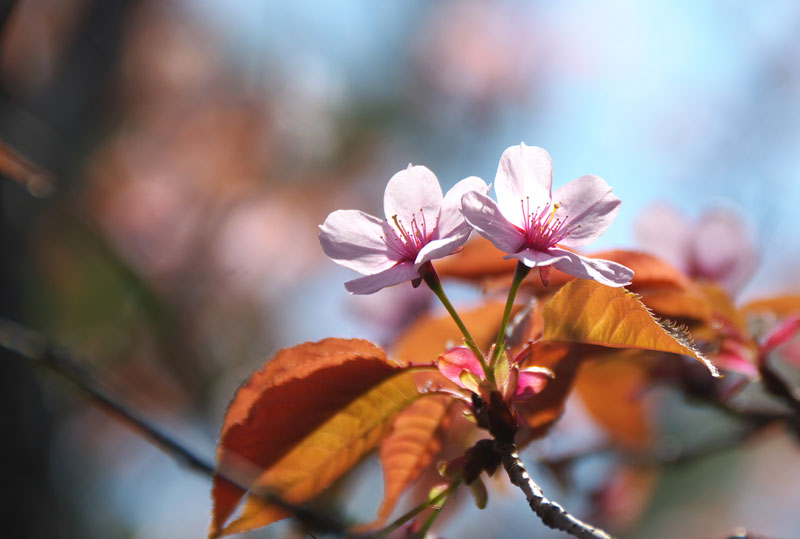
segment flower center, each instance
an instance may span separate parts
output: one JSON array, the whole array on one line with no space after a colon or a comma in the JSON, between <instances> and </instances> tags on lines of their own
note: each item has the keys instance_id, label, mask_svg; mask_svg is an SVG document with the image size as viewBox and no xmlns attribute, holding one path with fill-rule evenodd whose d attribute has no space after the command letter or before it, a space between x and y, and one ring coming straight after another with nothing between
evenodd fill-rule
<instances>
[{"instance_id":1,"label":"flower center","mask_svg":"<svg viewBox=\"0 0 800 539\"><path fill-rule=\"evenodd\" d=\"M438 217L433 227L429 231L424 213L420 208L418 220L416 213L412 215L410 222L407 227L397 215L392 216L395 233L383 238L387 245L398 253L405 259L414 260L421 248L429 242L438 223Z\"/></svg>"},{"instance_id":2,"label":"flower center","mask_svg":"<svg viewBox=\"0 0 800 539\"><path fill-rule=\"evenodd\" d=\"M538 207L531 211L529 198L527 196L521 203L522 213L525 218L523 231L526 242L526 247L536 250L545 250L554 246L568 236L581 225L571 226L566 224L569 216L555 217L560 206L559 202L549 203L542 208Z\"/></svg>"}]
</instances>

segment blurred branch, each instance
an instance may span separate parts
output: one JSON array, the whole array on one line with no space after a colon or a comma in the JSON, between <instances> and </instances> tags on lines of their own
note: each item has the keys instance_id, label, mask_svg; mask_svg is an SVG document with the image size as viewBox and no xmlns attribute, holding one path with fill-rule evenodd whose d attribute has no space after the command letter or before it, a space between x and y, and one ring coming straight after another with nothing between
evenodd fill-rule
<instances>
[{"instance_id":1,"label":"blurred branch","mask_svg":"<svg viewBox=\"0 0 800 539\"><path fill-rule=\"evenodd\" d=\"M503 465L512 483L520 488L524 493L531 509L540 517L543 523L549 527L563 531L581 539L612 539L610 535L602 530L585 523L570 514L561 506L545 497L542 490L529 475L523 462L520 458L516 446L512 443L497 443L496 448L501 456Z\"/></svg>"},{"instance_id":2,"label":"blurred branch","mask_svg":"<svg viewBox=\"0 0 800 539\"><path fill-rule=\"evenodd\" d=\"M151 423L145 418L112 397L103 390L100 383L67 352L36 332L11 321L0 318L0 347L26 359L34 361L59 374L82 389L93 401L136 430L145 438L180 463L212 479L217 476L226 480L255 496L288 512L310 529L327 533L344 534L344 525L336 519L305 507L289 503L268 489L250 486L255 476L250 469L247 474L238 464L234 469L217 469L215 466Z\"/></svg>"}]
</instances>

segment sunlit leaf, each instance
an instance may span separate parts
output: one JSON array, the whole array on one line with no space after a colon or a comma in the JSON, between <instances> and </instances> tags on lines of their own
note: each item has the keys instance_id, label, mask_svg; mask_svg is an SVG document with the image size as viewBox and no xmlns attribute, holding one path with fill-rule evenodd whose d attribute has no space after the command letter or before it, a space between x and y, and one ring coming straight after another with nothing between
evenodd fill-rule
<instances>
[{"instance_id":1,"label":"sunlit leaf","mask_svg":"<svg viewBox=\"0 0 800 539\"><path fill-rule=\"evenodd\" d=\"M678 319L690 321L699 321L707 323L711 321L714 314L714 310L708 299L699 288L693 287L688 289L670 288L665 287L641 291L641 301L657 315L672 319Z\"/></svg>"},{"instance_id":2,"label":"sunlit leaf","mask_svg":"<svg viewBox=\"0 0 800 539\"><path fill-rule=\"evenodd\" d=\"M727 291L720 286L710 283L704 283L700 287L705 298L712 309L714 318L718 321L729 327L735 328L740 334L745 335L747 330L745 319L741 312L737 309L731 296Z\"/></svg>"},{"instance_id":3,"label":"sunlit leaf","mask_svg":"<svg viewBox=\"0 0 800 539\"><path fill-rule=\"evenodd\" d=\"M651 423L647 407L642 399L642 393L649 381L649 370L648 353L635 350L623 350L594 361L584 362L579 371L575 384L575 388L589 413L607 432L614 442L625 447L636 448L643 446L652 440Z\"/></svg>"},{"instance_id":4,"label":"sunlit leaf","mask_svg":"<svg viewBox=\"0 0 800 539\"><path fill-rule=\"evenodd\" d=\"M657 319L635 295L622 288L611 288L589 280L577 279L565 285L543 308L545 323L543 339L553 341L576 342L618 348L638 348L687 355L702 361L713 375L718 376L717 370L696 347L691 337L685 329L670 322Z\"/></svg>"},{"instance_id":5,"label":"sunlit leaf","mask_svg":"<svg viewBox=\"0 0 800 539\"><path fill-rule=\"evenodd\" d=\"M432 396L420 399L401 412L393 422L391 431L380 443L379 455L383 470L384 488L384 499L378 511L378 520L373 524L378 525L386 521L394 508L400 496L411 483L416 480L424 469L429 466L442 447L442 434L448 423L447 419L452 405L453 399Z\"/></svg>"},{"instance_id":6,"label":"sunlit leaf","mask_svg":"<svg viewBox=\"0 0 800 539\"><path fill-rule=\"evenodd\" d=\"M582 360L593 347L579 344L560 342L538 342L533 345L531 355L523 364L524 367L538 366L545 367L554 373L554 378L546 384L542 390L528 399L516 402L514 406L523 419L524 430L519 436L517 442L521 445L545 435L550 428L562 415L566 400L573 386L573 382Z\"/></svg>"},{"instance_id":7,"label":"sunlit leaf","mask_svg":"<svg viewBox=\"0 0 800 539\"><path fill-rule=\"evenodd\" d=\"M317 343L306 343L281 351L239 389L230 406L223 425L218 453L219 466L222 471L237 470L243 461L264 471L254 481L254 485L270 488L280 493L288 502L301 503L312 498L350 468L367 451L376 446L381 435L393 415L419 396L410 375L388 360L381 349L364 340L327 339ZM251 497L241 517L223 530L224 525L245 493L232 483L217 477L213 489L214 509L211 534L232 533L265 525L287 515Z\"/></svg>"},{"instance_id":8,"label":"sunlit leaf","mask_svg":"<svg viewBox=\"0 0 800 539\"><path fill-rule=\"evenodd\" d=\"M410 363L420 363L433 364L436 360L449 346L462 344L463 340L462 334L449 315L436 315L432 314L420 317L404 332L396 340L392 349L392 355L399 361ZM498 331L504 308L504 304L500 302L489 302L477 308L466 310L459 310L460 316L479 347L483 350L487 350L489 346L494 340Z\"/></svg>"},{"instance_id":9,"label":"sunlit leaf","mask_svg":"<svg viewBox=\"0 0 800 539\"><path fill-rule=\"evenodd\" d=\"M513 273L517 263L515 259L508 260L504 259L505 253L499 250L488 240L478 235L474 234L461 251L454 255L436 261L435 266L439 274L444 277L451 277L465 280L480 281L491 276Z\"/></svg>"},{"instance_id":10,"label":"sunlit leaf","mask_svg":"<svg viewBox=\"0 0 800 539\"><path fill-rule=\"evenodd\" d=\"M751 314L768 313L780 318L795 314L800 314L800 295L786 295L752 301L744 305L741 310L745 314Z\"/></svg>"}]
</instances>

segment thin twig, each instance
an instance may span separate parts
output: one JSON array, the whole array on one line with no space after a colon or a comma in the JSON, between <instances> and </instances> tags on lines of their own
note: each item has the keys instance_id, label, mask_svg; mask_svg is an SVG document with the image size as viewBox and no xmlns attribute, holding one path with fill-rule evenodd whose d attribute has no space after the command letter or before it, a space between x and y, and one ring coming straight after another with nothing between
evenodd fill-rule
<instances>
[{"instance_id":1,"label":"thin twig","mask_svg":"<svg viewBox=\"0 0 800 539\"><path fill-rule=\"evenodd\" d=\"M512 483L520 488L525 495L530 507L540 518L544 524L551 528L563 531L581 539L612 539L611 535L600 529L583 522L570 514L560 505L546 498L541 489L529 475L523 462L520 458L516 446L512 443L498 444L496 450L500 453L503 465Z\"/></svg>"},{"instance_id":2,"label":"thin twig","mask_svg":"<svg viewBox=\"0 0 800 539\"><path fill-rule=\"evenodd\" d=\"M106 393L91 373L62 348L52 343L39 333L16 323L0 318L0 347L26 359L34 361L47 367L81 388L92 400L132 427L165 453L192 470L213 479L215 476L226 480L255 496L288 512L308 528L326 533L343 535L345 527L338 520L303 506L290 503L270 490L252 485L257 474L253 473L255 466L244 462L220 469L154 425L150 421Z\"/></svg>"}]
</instances>

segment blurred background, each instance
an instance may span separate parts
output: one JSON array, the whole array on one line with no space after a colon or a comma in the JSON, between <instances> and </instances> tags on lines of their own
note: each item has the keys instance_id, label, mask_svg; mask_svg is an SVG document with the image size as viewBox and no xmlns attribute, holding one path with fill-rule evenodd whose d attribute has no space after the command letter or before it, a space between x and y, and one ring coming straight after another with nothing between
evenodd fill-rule
<instances>
[{"instance_id":1,"label":"blurred background","mask_svg":"<svg viewBox=\"0 0 800 539\"><path fill-rule=\"evenodd\" d=\"M689 223L711 208L722 208L742 220L742 246L753 250L753 269L739 288L739 299L800 291L800 211L800 3L788 1L630 2L333 1L89 0L10 0L0 7L0 198L1 314L46 332L78 353L112 391L210 459L225 406L242 380L281 347L328 336L363 337L384 343L403 322L386 295L350 298L341 284L353 275L325 259L317 242L317 225L335 208L358 208L380 216L384 183L410 162L431 167L446 189L465 176L478 175L491 183L502 150L521 141L546 148L554 158L556 186L589 172L605 178L624 202L618 218L596 248L637 247L637 223L654 208L679 214ZM62 379L4 355L0 367L0 453L5 469L0 521L9 537L189 538L205 536L210 514L209 480L182 468L87 401ZM777 435L748 448L670 471L653 485L650 502L617 504L625 537L722 537L738 524L770 537L798 536L798 446ZM518 492L500 489L484 512L466 506L460 517L443 522L439 532L452 537L546 535ZM380 480L376 463L367 461L351 482L359 486L347 513L367 521L374 517ZM577 492L564 492L541 471L553 497L583 515L591 514L592 478ZM253 537L282 537L291 530L285 525L249 534ZM455 286L454 297L468 300L475 291ZM580 417L564 428L579 431Z\"/></svg>"}]
</instances>

